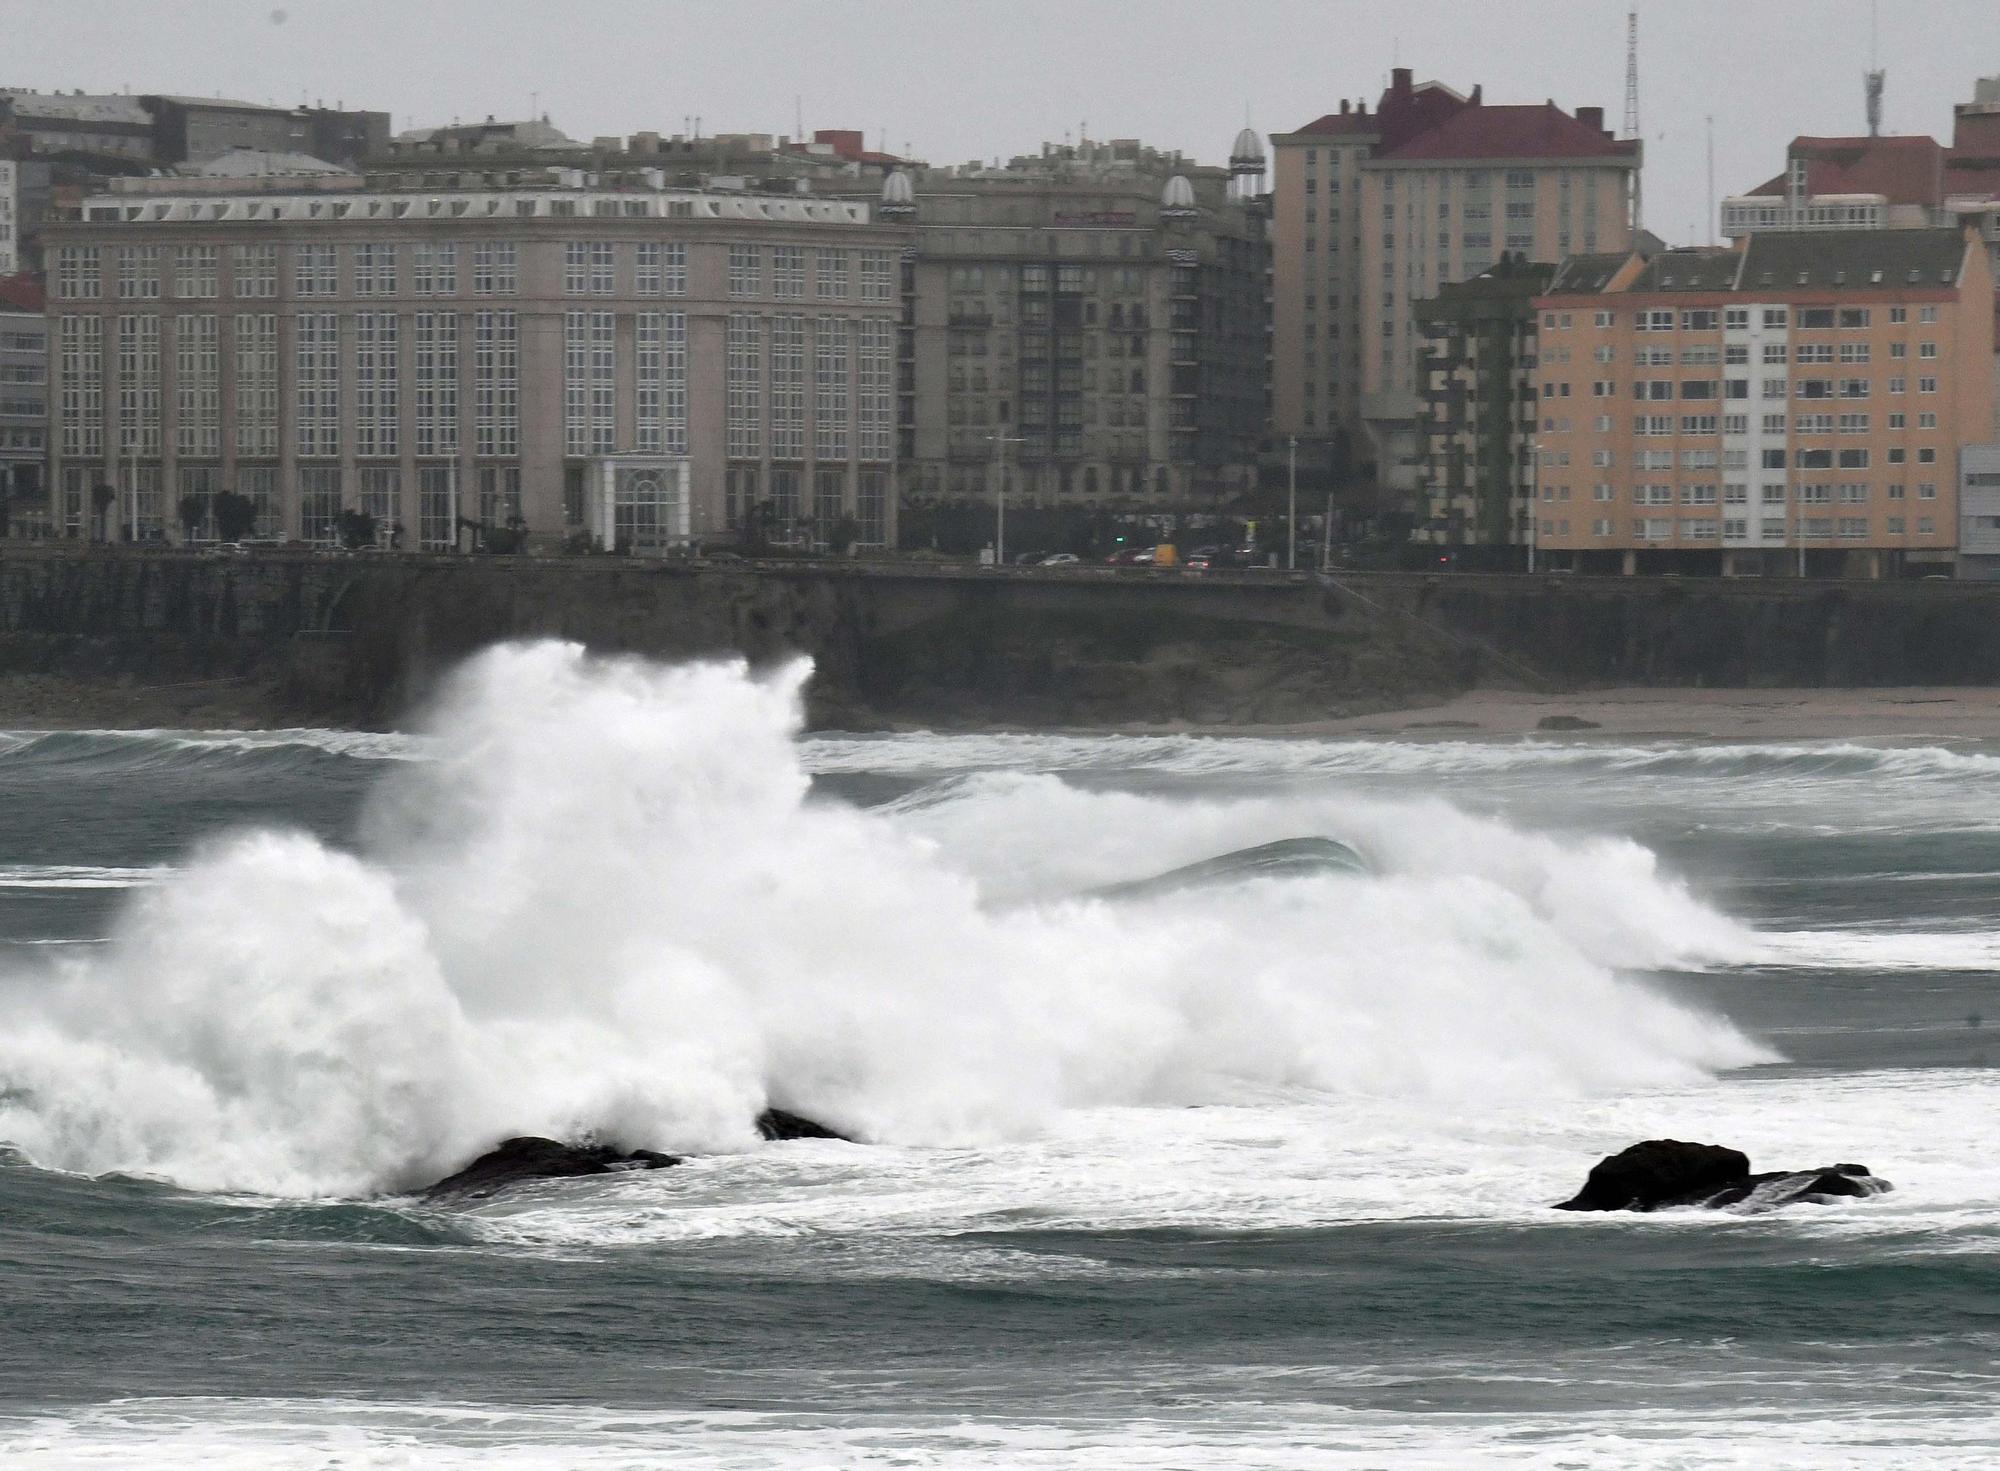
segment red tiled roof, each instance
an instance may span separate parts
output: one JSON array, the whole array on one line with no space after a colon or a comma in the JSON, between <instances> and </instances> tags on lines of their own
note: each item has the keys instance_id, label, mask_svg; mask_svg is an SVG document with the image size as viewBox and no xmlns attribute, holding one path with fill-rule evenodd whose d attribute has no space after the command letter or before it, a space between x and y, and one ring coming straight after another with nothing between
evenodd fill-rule
<instances>
[{"instance_id":1,"label":"red tiled roof","mask_svg":"<svg viewBox=\"0 0 2000 1471\"><path fill-rule=\"evenodd\" d=\"M46 304L44 285L37 277L26 273L0 278L0 301L19 310L38 313L45 310Z\"/></svg>"},{"instance_id":2,"label":"red tiled roof","mask_svg":"<svg viewBox=\"0 0 2000 1471\"><path fill-rule=\"evenodd\" d=\"M1964 158L1954 153L1947 156L1942 188L1945 196L2000 196L2000 160L1977 157Z\"/></svg>"},{"instance_id":3,"label":"red tiled roof","mask_svg":"<svg viewBox=\"0 0 2000 1471\"><path fill-rule=\"evenodd\" d=\"M1440 123L1377 155L1380 160L1582 158L1630 156L1637 152L1636 141L1613 139L1551 103L1529 105L1467 105Z\"/></svg>"},{"instance_id":4,"label":"red tiled roof","mask_svg":"<svg viewBox=\"0 0 2000 1471\"><path fill-rule=\"evenodd\" d=\"M1426 130L1435 127L1462 109L1478 105L1479 93L1477 87L1469 100L1436 81L1415 84L1408 69L1397 69L1390 85L1380 96L1375 113L1359 110L1328 114L1297 131L1303 134L1358 134L1378 136L1382 148L1394 148Z\"/></svg>"},{"instance_id":5,"label":"red tiled roof","mask_svg":"<svg viewBox=\"0 0 2000 1471\"><path fill-rule=\"evenodd\" d=\"M1806 189L1809 195L1879 194L1893 204L1937 205L1941 197L1944 149L1929 136L1914 135L1893 137L1796 137L1788 150L1788 159L1803 158L1807 165ZM1757 196L1781 196L1786 192L1787 176L1783 174L1750 192Z\"/></svg>"},{"instance_id":6,"label":"red tiled roof","mask_svg":"<svg viewBox=\"0 0 2000 1471\"><path fill-rule=\"evenodd\" d=\"M1331 135L1375 132L1380 126L1379 115L1364 112L1329 113L1294 131L1298 135Z\"/></svg>"}]
</instances>

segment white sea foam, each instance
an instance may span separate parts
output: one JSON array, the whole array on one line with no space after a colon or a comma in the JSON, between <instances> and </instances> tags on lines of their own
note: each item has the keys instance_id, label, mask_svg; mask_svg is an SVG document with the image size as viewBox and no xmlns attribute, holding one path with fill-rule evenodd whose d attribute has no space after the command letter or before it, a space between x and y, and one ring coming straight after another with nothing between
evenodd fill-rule
<instances>
[{"instance_id":1,"label":"white sea foam","mask_svg":"<svg viewBox=\"0 0 2000 1471\"><path fill-rule=\"evenodd\" d=\"M422 738L404 733L305 728L189 730L143 729L35 730L0 731L0 757L16 757L49 747L87 745L130 754L278 751L294 747L363 760L401 760L421 758L426 752Z\"/></svg>"},{"instance_id":2,"label":"white sea foam","mask_svg":"<svg viewBox=\"0 0 2000 1471\"><path fill-rule=\"evenodd\" d=\"M927 733L896 738L835 736L808 739L803 747L806 764L813 772L886 772L910 775L982 769L1145 770L1178 774L1414 775L1568 769L1629 777L1653 774L1754 775L1763 778L1891 777L1951 780L2000 776L2000 755L1935 746L1871 745L1839 741L1762 744L1603 740L1561 741L1533 738L1505 740L1287 739L1185 735L1138 737L1067 736L1023 733L950 735Z\"/></svg>"},{"instance_id":3,"label":"white sea foam","mask_svg":"<svg viewBox=\"0 0 2000 1471\"><path fill-rule=\"evenodd\" d=\"M2000 1252L2000 1172L1984 1142L2000 1095L2000 1077L1988 1068L1822 1075L1746 1075L1722 1083L1579 1098L1489 1097L1475 1109L1443 1107L1424 1097L1242 1088L1232 1103L1180 1109L1101 1108L1066 1111L1035 1137L953 1150L805 1142L762 1151L754 1159L703 1159L673 1170L523 1191L487 1204L465 1222L484 1240L519 1247L616 1247L741 1237L869 1243L865 1259L831 1260L822 1251L766 1257L762 1270L816 1277L852 1273L940 1278L1038 1275L1032 1255L1001 1262L938 1254L931 1243L966 1233L1180 1229L1204 1232L1295 1230L1389 1222L1500 1222L1543 1231L1603 1230L1605 1217L1552 1213L1550 1205L1575 1191L1590 1163L1639 1139L1668 1136L1715 1141L1743 1149L1760 1171L1863 1162L1896 1185L1888 1196L1737 1219L1700 1211L1617 1218L1619 1229L1835 1240L1860 1236L1880 1249L1923 1255Z\"/></svg>"},{"instance_id":4,"label":"white sea foam","mask_svg":"<svg viewBox=\"0 0 2000 1471\"><path fill-rule=\"evenodd\" d=\"M0 889L123 889L159 882L174 870L165 866L127 867L109 866L27 864L0 864Z\"/></svg>"},{"instance_id":5,"label":"white sea foam","mask_svg":"<svg viewBox=\"0 0 2000 1471\"><path fill-rule=\"evenodd\" d=\"M0 987L0 1135L52 1167L151 1172L197 1188L316 1194L397 1189L443 1172L505 1133L599 1134L635 1144L701 1151L749 1146L756 1109L775 1099L882 1142L936 1146L1027 1139L1077 1108L1207 1102L1260 1086L1399 1100L1437 1117L1511 1097L1545 1099L1689 1083L1765 1055L1730 1028L1622 979L1614 967L1739 954L1746 939L1624 842L1563 844L1461 816L1443 804L1223 804L1079 793L1047 779L1015 776L924 807L873 813L812 801L795 742L803 663L760 682L731 664L661 668L545 643L489 650L461 674L439 714L427 760L395 765L357 854L291 832L239 835L193 856L183 872L134 896L109 947L58 961L59 983ZM1310 876L1116 902L1072 897L1091 882L1135 878L1241 846L1315 833L1356 842L1377 872Z\"/></svg>"},{"instance_id":6,"label":"white sea foam","mask_svg":"<svg viewBox=\"0 0 2000 1471\"><path fill-rule=\"evenodd\" d=\"M2000 934L1985 928L1957 930L1856 929L1768 932L1758 935L1753 963L1811 970L1924 971L2000 971Z\"/></svg>"},{"instance_id":7,"label":"white sea foam","mask_svg":"<svg viewBox=\"0 0 2000 1471\"><path fill-rule=\"evenodd\" d=\"M1243 1403L1223 1393L1192 1402L1163 1384L1158 1401L1129 1416L1079 1414L1057 1405L1000 1415L827 1410L791 1412L409 1404L295 1400L130 1400L40 1420L0 1420L0 1455L48 1469L179 1465L280 1471L342 1466L530 1471L671 1465L701 1471L822 1471L834 1467L952 1468L956 1471L1127 1471L1133 1467L1198 1467L1229 1471L1358 1471L1393 1465L1413 1471L1458 1471L1474 1465L1593 1471L1815 1471L1831 1463L1880 1471L1950 1471L1989 1466L2000 1447L2000 1414L1974 1407L1915 1416L1869 1404L1802 1403L1790 1385L1762 1385L1766 1397L1722 1410L1618 1408L1570 1412L1401 1414L1311 1401Z\"/></svg>"}]
</instances>

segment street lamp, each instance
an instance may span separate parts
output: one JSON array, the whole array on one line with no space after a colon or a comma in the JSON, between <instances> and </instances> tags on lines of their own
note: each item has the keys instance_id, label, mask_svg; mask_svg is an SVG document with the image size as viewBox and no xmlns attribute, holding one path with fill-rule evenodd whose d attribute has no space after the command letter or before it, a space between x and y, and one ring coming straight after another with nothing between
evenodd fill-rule
<instances>
[{"instance_id":1,"label":"street lamp","mask_svg":"<svg viewBox=\"0 0 2000 1471\"><path fill-rule=\"evenodd\" d=\"M1527 570L1530 575L1535 572L1536 544L1538 528L1539 480L1540 451L1538 440L1530 438L1528 445L1530 455L1529 510L1526 544Z\"/></svg>"},{"instance_id":2,"label":"street lamp","mask_svg":"<svg viewBox=\"0 0 2000 1471\"><path fill-rule=\"evenodd\" d=\"M1288 468L1287 571L1296 571L1296 517L1297 495L1297 436L1293 435L1288 438L1289 451Z\"/></svg>"},{"instance_id":3,"label":"street lamp","mask_svg":"<svg viewBox=\"0 0 2000 1471\"><path fill-rule=\"evenodd\" d=\"M996 498L995 567L1000 568L1006 566L1004 544L1005 522L1005 497L1008 467L1004 457L1004 450L995 450L1001 457ZM985 436L987 441L998 446L1018 445L1024 442L1022 437L998 433Z\"/></svg>"}]
</instances>

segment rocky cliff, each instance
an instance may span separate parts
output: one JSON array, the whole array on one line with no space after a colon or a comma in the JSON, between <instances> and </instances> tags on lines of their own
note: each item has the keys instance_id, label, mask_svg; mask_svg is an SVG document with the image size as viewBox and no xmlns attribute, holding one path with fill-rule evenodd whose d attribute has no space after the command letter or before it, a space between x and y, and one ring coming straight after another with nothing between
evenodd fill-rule
<instances>
[{"instance_id":1,"label":"rocky cliff","mask_svg":"<svg viewBox=\"0 0 2000 1471\"><path fill-rule=\"evenodd\" d=\"M612 559L506 559L197 555L0 546L0 724L395 724L461 657L497 639L554 635L604 650L670 658L735 654L762 662L802 652L815 658L814 722L853 729L888 724L1078 726L1287 724L1420 704L1484 683L1554 689L1612 685L1845 686L2000 683L2000 587L1941 583L1839 584L1364 574L1326 583L1302 576L1060 569L1043 574L840 564L651 564Z\"/></svg>"}]
</instances>

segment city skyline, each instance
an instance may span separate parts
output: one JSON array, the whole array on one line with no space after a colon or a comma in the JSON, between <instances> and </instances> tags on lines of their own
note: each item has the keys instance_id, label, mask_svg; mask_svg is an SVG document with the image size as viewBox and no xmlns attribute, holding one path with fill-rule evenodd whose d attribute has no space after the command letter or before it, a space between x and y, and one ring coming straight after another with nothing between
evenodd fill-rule
<instances>
[{"instance_id":1,"label":"city skyline","mask_svg":"<svg viewBox=\"0 0 2000 1471\"><path fill-rule=\"evenodd\" d=\"M1489 101L1601 105L1614 130L1623 117L1626 6L1582 0L1526 0L1504 9L1454 2L1390 16L1371 6L1274 0L1236 9L1161 0L1137 24L1105 7L1027 0L1004 11L885 0L843 11L836 69L823 11L781 0L764 8L772 23L750 32L697 3L609 0L558 15L539 5L441 0L418 15L379 0L205 3L197 30L183 8L109 0L87 12L34 5L0 84L38 88L215 94L290 104L302 99L390 110L396 129L540 111L574 137L678 130L698 116L705 131L793 133L797 128L861 127L872 143L940 165L1015 154L1073 135L1136 137L1216 165L1245 119L1263 136L1295 129L1348 98L1375 98L1395 64L1462 90L1481 84ZM1668 5L1638 4L1647 225L1672 243L1700 243L1711 236L1707 118L1715 118L1714 201L1761 184L1793 135L1864 133L1862 79L1870 49L1868 0L1776 0L1751 12L1713 0ZM1920 32L1887 16L1878 51L1889 74L1885 132L1944 135L1981 62L1933 39L2000 31L1989 6L1974 0L1936 0ZM1240 76L1188 79L1182 58L1237 56ZM619 55L619 86L580 59ZM1318 35L1326 45L1267 46L1266 37ZM1789 55L1808 34L1816 41L1804 66ZM1046 38L1065 33L1077 44L1051 49Z\"/></svg>"}]
</instances>

